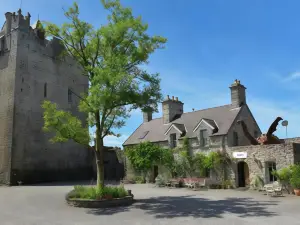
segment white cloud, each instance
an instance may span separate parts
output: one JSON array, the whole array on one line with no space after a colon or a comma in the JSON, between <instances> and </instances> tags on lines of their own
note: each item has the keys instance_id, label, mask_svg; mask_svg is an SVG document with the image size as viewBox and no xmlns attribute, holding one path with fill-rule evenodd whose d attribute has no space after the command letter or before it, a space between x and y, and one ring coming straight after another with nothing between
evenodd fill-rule
<instances>
[{"instance_id":1,"label":"white cloud","mask_svg":"<svg viewBox=\"0 0 300 225\"><path fill-rule=\"evenodd\" d=\"M290 107L286 107L285 103L278 102L273 100L259 99L252 99L248 101L249 106L263 133L266 133L268 128L277 116L281 117L285 120L289 120L288 131L288 137L295 137L300 135L298 124L300 124L300 109ZM280 124L277 128L276 135L282 138L286 138L286 128Z\"/></svg>"},{"instance_id":2,"label":"white cloud","mask_svg":"<svg viewBox=\"0 0 300 225\"><path fill-rule=\"evenodd\" d=\"M122 147L122 144L126 141L129 136L124 134L119 137L111 136L106 136L104 139L104 144L105 146L114 147ZM95 138L95 128L91 128L90 131L90 133L91 137ZM94 144L93 140L90 144L90 145L94 145Z\"/></svg>"},{"instance_id":3,"label":"white cloud","mask_svg":"<svg viewBox=\"0 0 300 225\"><path fill-rule=\"evenodd\" d=\"M107 136L104 138L104 142L105 146L120 147L122 147L122 145L126 140L129 136L127 135L121 135L119 138L114 136Z\"/></svg>"},{"instance_id":4,"label":"white cloud","mask_svg":"<svg viewBox=\"0 0 300 225\"><path fill-rule=\"evenodd\" d=\"M286 78L285 77L284 81L293 81L299 79L300 79L300 72L295 72L291 74Z\"/></svg>"}]
</instances>

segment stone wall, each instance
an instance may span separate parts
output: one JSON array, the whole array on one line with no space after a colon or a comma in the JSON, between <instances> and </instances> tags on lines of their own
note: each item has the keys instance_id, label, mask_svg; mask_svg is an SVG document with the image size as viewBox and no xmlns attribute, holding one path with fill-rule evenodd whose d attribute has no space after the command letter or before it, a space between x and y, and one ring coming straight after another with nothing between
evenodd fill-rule
<instances>
[{"instance_id":1,"label":"stone wall","mask_svg":"<svg viewBox=\"0 0 300 225\"><path fill-rule=\"evenodd\" d=\"M284 143L300 143L300 137L295 137L291 138L281 139Z\"/></svg>"},{"instance_id":2,"label":"stone wall","mask_svg":"<svg viewBox=\"0 0 300 225\"><path fill-rule=\"evenodd\" d=\"M120 160L119 159L117 155L116 151L120 151L122 150L107 149L104 154L104 178L105 180L114 181L123 179L124 175L124 162ZM96 179L97 171L95 158L94 153L92 158L93 172L93 178Z\"/></svg>"},{"instance_id":3,"label":"stone wall","mask_svg":"<svg viewBox=\"0 0 300 225\"><path fill-rule=\"evenodd\" d=\"M60 109L69 111L74 115L81 119L85 126L87 116L78 111L79 98L75 95L71 93L71 101L69 98L69 88L79 95L88 89L88 80L79 65L72 59L67 57L63 60L57 59L59 47L54 38L50 41L38 38L35 31L29 27L29 18L25 19L21 14L11 27L17 28L6 34L6 45L8 48L5 53L0 55L0 173L0 183L15 184L19 181L25 183L32 183L48 181L79 179L91 179L93 170L88 151L85 147L70 141L64 143L52 144L48 141L54 134L47 134L42 131L43 123L43 112L41 105L44 100L48 100L56 103Z\"/></svg>"},{"instance_id":4,"label":"stone wall","mask_svg":"<svg viewBox=\"0 0 300 225\"><path fill-rule=\"evenodd\" d=\"M14 142L13 140L14 118L14 110L15 92L16 66L17 46L15 41L12 42L11 39L15 40L17 37L17 32L13 31L8 35L5 36L6 47L9 43L10 49L0 53L0 184L10 184L11 182L10 175L12 159L12 150Z\"/></svg>"},{"instance_id":5,"label":"stone wall","mask_svg":"<svg viewBox=\"0 0 300 225\"><path fill-rule=\"evenodd\" d=\"M230 165L231 169L230 177L236 185L238 185L237 164L238 162L242 161L246 162L249 168L250 182L256 174L261 177L268 183L268 177L266 174L266 162L276 162L276 169L280 169L286 167L295 162L295 151L299 152L299 146L292 143L286 143L288 144L266 145L261 145L253 146L255 145L233 147L229 147L226 149L228 154L232 157L233 152L247 152L247 158L243 159L237 159L233 160L232 165Z\"/></svg>"},{"instance_id":6,"label":"stone wall","mask_svg":"<svg viewBox=\"0 0 300 225\"><path fill-rule=\"evenodd\" d=\"M92 166L89 162L87 149L83 146L70 141L63 143L53 144L48 141L54 135L42 132L43 122L43 109L40 107L44 100L48 100L57 104L60 109L69 111L74 115L81 119L85 125L86 119L86 115L78 112L79 98L72 94L70 102L68 98L68 90L71 89L79 95L88 89L88 82L86 77L82 76L82 71L73 60L67 58L65 61L60 61L53 58L49 55L49 42L46 47L41 40L38 41L32 33L23 31L19 31L17 42L18 50L16 61L17 67L15 75L16 77L15 84L14 141L12 171L13 171L12 182L21 181L25 183L32 183L46 181L77 179L83 179L91 177Z\"/></svg>"}]
</instances>

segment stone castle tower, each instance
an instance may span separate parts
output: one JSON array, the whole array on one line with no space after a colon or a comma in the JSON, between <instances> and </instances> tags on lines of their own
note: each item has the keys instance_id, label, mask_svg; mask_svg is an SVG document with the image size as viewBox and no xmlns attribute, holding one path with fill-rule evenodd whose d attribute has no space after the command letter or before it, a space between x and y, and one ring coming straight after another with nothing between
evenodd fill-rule
<instances>
[{"instance_id":1,"label":"stone castle tower","mask_svg":"<svg viewBox=\"0 0 300 225\"><path fill-rule=\"evenodd\" d=\"M49 100L58 104L61 109L69 110L84 121L87 117L77 111L79 100L70 90L80 94L88 89L88 78L82 75L82 69L70 58L66 58L62 61L58 57L62 49L58 39L46 40L44 32L39 25L39 21L34 25L30 25L30 14L23 16L21 10L15 13L6 12L6 20L0 32L0 184L16 184L20 181L25 184L46 181L64 180L73 178L80 179L90 179L92 166L90 162L90 154L85 148L70 141L62 144L51 144L48 139L52 136L42 131L43 121L43 113L41 105L44 100Z\"/></svg>"}]
</instances>

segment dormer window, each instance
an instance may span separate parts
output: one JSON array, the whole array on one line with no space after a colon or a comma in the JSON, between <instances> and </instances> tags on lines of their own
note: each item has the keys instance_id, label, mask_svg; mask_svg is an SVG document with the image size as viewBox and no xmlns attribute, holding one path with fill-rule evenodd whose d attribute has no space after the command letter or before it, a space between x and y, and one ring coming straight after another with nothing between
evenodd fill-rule
<instances>
[{"instance_id":1,"label":"dormer window","mask_svg":"<svg viewBox=\"0 0 300 225\"><path fill-rule=\"evenodd\" d=\"M170 134L170 147L173 148L177 147L176 133L172 133L174 134Z\"/></svg>"},{"instance_id":2,"label":"dormer window","mask_svg":"<svg viewBox=\"0 0 300 225\"><path fill-rule=\"evenodd\" d=\"M206 129L202 129L201 131L200 129L200 143L201 147L207 146L208 144L208 133Z\"/></svg>"}]
</instances>

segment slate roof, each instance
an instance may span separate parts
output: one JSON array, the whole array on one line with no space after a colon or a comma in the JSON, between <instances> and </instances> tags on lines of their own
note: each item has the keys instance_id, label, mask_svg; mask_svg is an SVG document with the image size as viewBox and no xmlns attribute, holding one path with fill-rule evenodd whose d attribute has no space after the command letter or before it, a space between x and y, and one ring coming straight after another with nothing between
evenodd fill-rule
<instances>
[{"instance_id":1,"label":"slate roof","mask_svg":"<svg viewBox=\"0 0 300 225\"><path fill-rule=\"evenodd\" d=\"M207 122L214 127L217 126L218 130L212 136L222 135L226 135L231 126L239 112L240 112L241 108L232 109L231 104L222 106L200 110L191 112L183 113L181 117L175 120L168 124L163 124L163 118L157 118L145 123L142 123L123 144L123 146L134 144L137 144L143 141L158 142L165 141L169 138L165 133L173 123L179 130L185 129L186 136L190 138L196 137L197 133L193 131L200 121L203 119ZM147 135L141 140L140 136L147 131L148 131Z\"/></svg>"}]
</instances>

